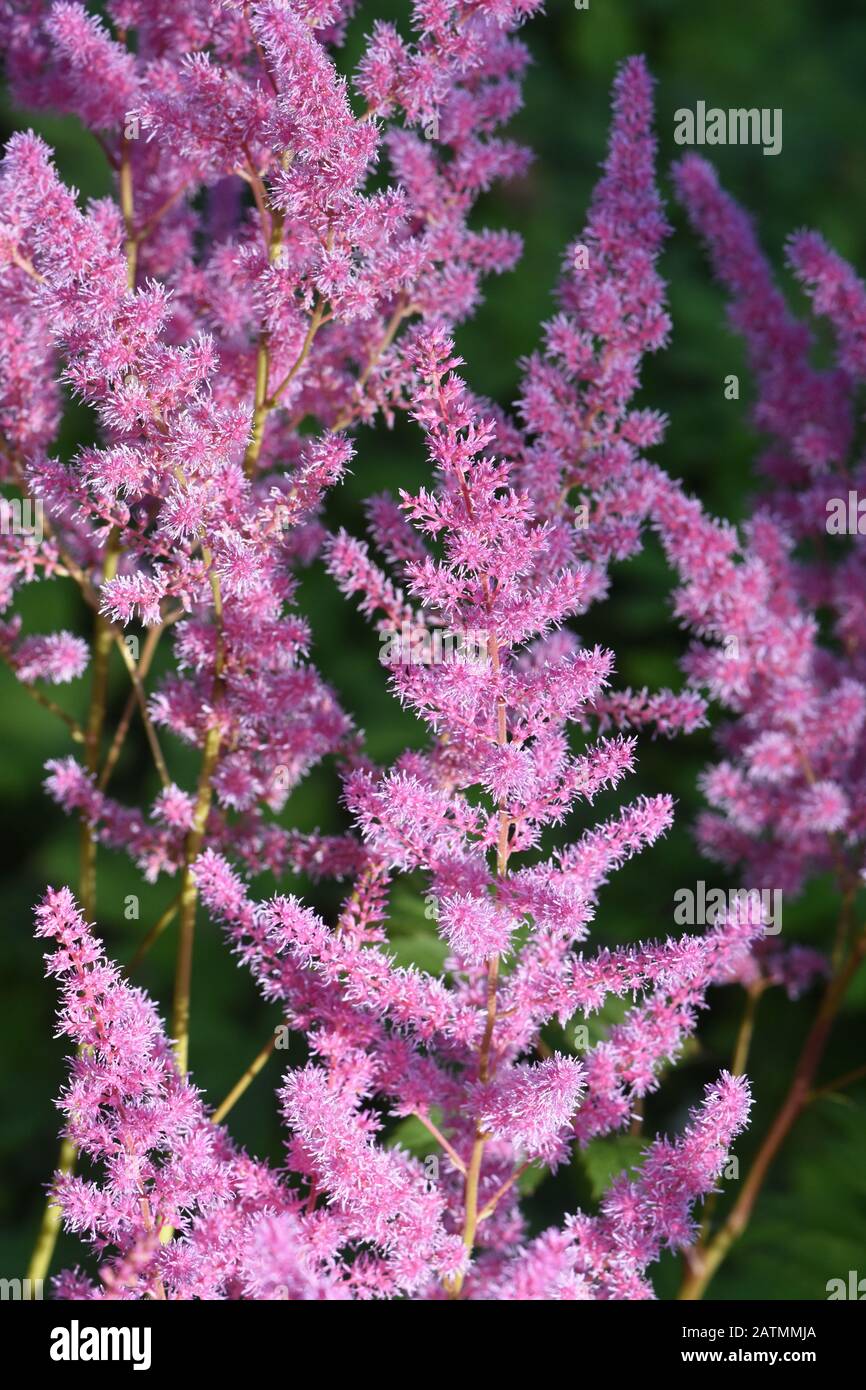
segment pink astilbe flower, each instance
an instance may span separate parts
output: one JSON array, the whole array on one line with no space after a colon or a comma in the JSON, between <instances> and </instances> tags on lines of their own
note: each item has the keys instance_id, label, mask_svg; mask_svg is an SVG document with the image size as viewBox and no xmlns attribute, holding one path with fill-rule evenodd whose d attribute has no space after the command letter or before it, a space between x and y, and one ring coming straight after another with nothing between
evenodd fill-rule
<instances>
[{"instance_id":1,"label":"pink astilbe flower","mask_svg":"<svg viewBox=\"0 0 866 1390\"><path fill-rule=\"evenodd\" d=\"M733 1141L746 1124L751 1102L746 1080L723 1072L719 1082L707 1087L703 1106L692 1110L689 1125L677 1140L658 1139L648 1148L636 1176L618 1178L603 1201L600 1215L593 1217L579 1213L569 1218L563 1231L546 1231L506 1266L490 1297L527 1300L640 1299L654 1296L645 1272L664 1249L686 1246L694 1234L692 1210L695 1201L714 1191Z\"/></svg>"},{"instance_id":2,"label":"pink astilbe flower","mask_svg":"<svg viewBox=\"0 0 866 1390\"><path fill-rule=\"evenodd\" d=\"M547 332L546 352L531 359L520 407L532 445L509 441L536 506L554 530L557 562L589 562L591 598L605 594L608 562L637 550L647 523L652 524L679 579L675 615L696 636L683 665L690 686L680 694L602 690L591 706L602 727L690 731L703 723L706 696L725 705L736 721L721 731L724 759L702 782L712 810L699 821L700 847L730 868L741 863L747 883L794 892L809 874L833 867L849 892L860 861L864 691L860 551L812 552L805 562L795 547L825 532L829 498L847 496L861 478L862 464L845 465L853 436L853 382L866 293L855 275L814 234L800 233L788 245L792 267L840 336L839 363L826 370L812 366L810 333L790 314L746 215L722 192L711 166L691 154L674 168L677 188L731 297L731 323L744 334L758 386L754 423L773 440L758 462L770 485L743 534L710 516L641 451L659 439L665 421L655 413L628 409L642 353L665 342L664 287L653 264L666 230L654 183L649 80L641 63L631 62L619 74L608 164L595 196L586 230L570 254L560 295L563 311ZM644 260L640 305L631 316L622 312L633 262ZM816 609L834 611L836 645L822 643ZM754 970L771 956L763 949L754 956ZM769 980L780 982L777 949ZM618 375L607 370L622 360L630 369ZM642 335L643 311L652 327ZM596 317L600 298L608 317Z\"/></svg>"},{"instance_id":3,"label":"pink astilbe flower","mask_svg":"<svg viewBox=\"0 0 866 1390\"><path fill-rule=\"evenodd\" d=\"M849 264L831 248L818 233L805 231L794 235L789 241L788 258L798 278L807 288L815 312L830 319L837 336L839 352L839 367L851 378L862 381L866 373L866 287Z\"/></svg>"},{"instance_id":4,"label":"pink astilbe flower","mask_svg":"<svg viewBox=\"0 0 866 1390\"><path fill-rule=\"evenodd\" d=\"M558 314L544 327L544 350L529 357L518 405L523 429L513 445L518 461L518 477L530 491L537 513L551 527L550 559L559 564L582 564L587 567L586 604L608 593L608 566L637 552L658 486L658 472L642 455L662 440L667 422L663 414L631 404L639 387L643 358L665 346L671 327L657 261L669 231L655 180L652 80L642 59L633 58L622 65L614 86L613 121L604 173L596 187L585 229L567 251L557 296ZM600 691L591 706L604 722L620 729L649 727L668 736L702 727L705 705L697 692Z\"/></svg>"},{"instance_id":5,"label":"pink astilbe flower","mask_svg":"<svg viewBox=\"0 0 866 1390\"><path fill-rule=\"evenodd\" d=\"M123 557L95 599L113 622L162 624L169 602L179 603L174 639L178 668L151 699L152 720L201 748L216 729L226 753L212 780L218 805L259 817L266 808L278 809L309 767L343 741L350 727L331 694L304 660L310 640L305 622L285 610L293 595L287 525L295 528L316 512L323 489L340 480L352 451L344 436L328 435L297 452L298 488L284 479L261 497L253 497L230 453L244 444L246 425L237 408L220 409L203 389L216 363L207 339L179 349L160 343L166 304L156 287L134 294L127 289L122 256L95 218L83 216L60 184L40 142L22 136L7 153L5 177L40 199L32 231L20 230L41 267L43 303L52 309L52 324L69 359L68 372L77 389L96 405L111 436L125 440L106 450L84 450L79 474L35 458L28 467L31 483L84 575L105 558L106 535ZM11 660L21 680L49 671L78 674L83 662L76 640L59 635L41 640L41 662L30 638Z\"/></svg>"},{"instance_id":6,"label":"pink astilbe flower","mask_svg":"<svg viewBox=\"0 0 866 1390\"><path fill-rule=\"evenodd\" d=\"M722 734L723 759L706 773L703 786L711 807L698 827L704 849L729 865L743 863L748 881L797 892L811 874L831 869L845 893L856 880L863 853L862 801L866 680L862 643L864 613L855 596L861 585L862 554L827 541L828 504L862 482L862 463L848 463L853 433L853 395L860 366L856 347L866 290L850 269L814 234L800 233L789 243L790 262L812 296L817 312L829 314L839 338L838 364L822 371L811 364L812 334L788 310L748 218L721 188L711 166L691 155L675 169L678 188L691 220L707 244L714 269L731 296L731 322L743 333L758 385L754 422L772 441L759 462L770 483L742 537L710 518L671 483L660 490L656 515L663 544L682 581L677 597L677 615L698 637L685 662L691 680L728 706L735 720ZM828 611L835 644L825 643L816 609ZM794 547L810 546L806 556Z\"/></svg>"},{"instance_id":7,"label":"pink astilbe flower","mask_svg":"<svg viewBox=\"0 0 866 1390\"><path fill-rule=\"evenodd\" d=\"M449 1274L461 1266L464 1252L458 1236L449 1236L442 1224L445 1202L441 1192L425 1183L420 1164L398 1151L374 1144L370 1112L354 1108L353 1083L339 1089L323 1067L313 1066L290 1072L282 1092L283 1114L318 1186L329 1194L329 1209L336 1213L346 1239L369 1243L387 1253L379 1260L364 1256L352 1282L367 1294L416 1291L428 1284L431 1273Z\"/></svg>"},{"instance_id":8,"label":"pink astilbe flower","mask_svg":"<svg viewBox=\"0 0 866 1390\"><path fill-rule=\"evenodd\" d=\"M333 930L296 899L280 897L258 906L227 861L209 849L194 865L199 891L269 1000L279 1000L289 1022L303 1028L315 1061L284 1082L284 1113L293 1133L289 1160L344 1218L347 1241L368 1237L380 1254L353 1263L359 1296L388 1296L400 1287L423 1299L465 1287L468 1298L496 1296L524 1226L513 1175L528 1158L556 1165L573 1145L627 1125L636 1100L658 1084L658 1072L694 1030L710 984L727 982L743 969L762 924L750 913L719 920L704 937L577 956L573 946L587 937L601 887L611 872L668 828L673 810L668 797L640 801L545 862L537 862L538 831L631 770L633 750L625 741L601 739L573 755L563 734L569 721L579 726L611 668L610 656L559 644L555 627L580 600L581 574L543 568L551 531L533 520L526 496L511 489L507 465L483 452L491 435L458 377L450 341L435 332L415 341L416 414L426 430L437 486L401 500L421 536L435 535L441 559L423 546L400 547L414 623L485 630L485 661L395 666L390 677L395 693L428 724L435 738L430 751L407 754L387 772L363 766L346 774L346 798L366 845L367 863ZM389 959L380 891L393 876L419 871L428 878L439 931L449 950L450 983ZM398 1115L414 1114L449 1135L434 1201L382 1204L381 1184L400 1193L404 1177L373 1178L395 1162L376 1147L376 1097ZM644 996L586 1059L561 1054L539 1063L530 1061L546 1020L588 1017L610 996ZM372 617L396 601L397 589L342 535L329 546L330 568ZM467 1270L465 1170L482 1144L476 1212L485 1211ZM642 1269L631 1283L645 1297ZM536 862L519 867L520 854L532 854Z\"/></svg>"},{"instance_id":9,"label":"pink astilbe flower","mask_svg":"<svg viewBox=\"0 0 866 1390\"><path fill-rule=\"evenodd\" d=\"M663 437L665 418L629 405L639 385L642 358L664 346L670 330L664 284L655 265L668 230L655 181L655 140L652 128L652 81L642 59L631 59L622 66L615 83L613 120L605 171L595 190L585 230L566 253L558 297L560 312L545 328L545 351L528 362L520 402L520 413L531 441L522 446L521 474L556 529L555 552L585 556L594 566L593 595L604 593L606 562L630 554L639 542L638 488L648 472L639 455ZM587 506L585 518L576 517L575 504Z\"/></svg>"},{"instance_id":10,"label":"pink astilbe flower","mask_svg":"<svg viewBox=\"0 0 866 1390\"><path fill-rule=\"evenodd\" d=\"M66 631L60 631L45 636L33 635L24 639L12 650L8 651L8 658L18 679L27 685L41 679L53 684L68 683L78 678L85 671L89 658L88 646L82 639ZM4 639L7 633L1 633L0 644L5 645Z\"/></svg>"},{"instance_id":11,"label":"pink astilbe flower","mask_svg":"<svg viewBox=\"0 0 866 1390\"><path fill-rule=\"evenodd\" d=\"M106 1261L100 1271L101 1286L64 1276L58 1283L58 1295L69 1298L343 1298L351 1296L330 1253L337 1243L322 1232L328 1215L305 1216L297 1196L279 1177L235 1148L224 1130L211 1122L196 1090L180 1075L156 1010L146 995L123 980L84 921L69 890L50 890L37 910L37 935L53 944L46 961L47 972L58 979L61 995L60 1030L77 1045L69 1083L60 1100L67 1136L94 1162L98 1176L88 1180L69 1173L60 1174L54 1187L68 1228L86 1235ZM178 1233L169 1246L158 1238L169 1227Z\"/></svg>"},{"instance_id":12,"label":"pink astilbe flower","mask_svg":"<svg viewBox=\"0 0 866 1390\"><path fill-rule=\"evenodd\" d=\"M669 830L671 795L640 796L594 823L590 807L634 771L641 733L691 731L704 723L704 689L743 716L705 790L723 811L728 859L759 843L772 823L784 854L821 856L859 815L853 766L865 709L858 672L813 659L816 578L800 576L789 545L760 513L741 556L736 532L707 519L643 453L662 440L665 416L634 404L644 355L664 346L670 327L657 260L668 230L655 183L651 80L641 58L618 72L609 155L581 237L568 249L555 317L526 367L516 421L474 395L459 375L451 330L476 308L485 276L513 266L518 239L473 223L479 195L527 166L528 154L500 132L517 107L528 54L514 33L539 0L418 0L410 36L376 23L353 75L338 68L352 0L197 1L181 8L118 0L99 18L77 3L7 4L0 20L13 96L30 106L75 115L100 136L119 195L82 208L36 135L13 136L0 167L0 237L2 478L41 504L45 528L2 541L0 608L36 577L75 583L95 628L90 650L70 632L23 636L14 615L0 630L3 657L22 683L93 675L85 726L70 721L84 754L47 763L48 794L82 825L82 910L67 889L49 890L36 916L61 993L61 1029L77 1047L61 1102L65 1134L93 1170L55 1180L65 1225L95 1252L97 1277L69 1271L56 1287L68 1299L244 1299L645 1298L658 1252L692 1240L694 1203L712 1190L749 1107L747 1082L724 1074L678 1139L650 1142L639 1174L615 1178L600 1207L533 1241L519 1181L528 1164L553 1169L595 1138L622 1133L694 1031L713 985L772 979L796 993L815 972L814 959L761 955L762 920L737 909L702 933L613 947L598 936L604 889L611 875ZM192 1084L188 1050L193 937L199 903L222 925L231 949L303 1044L278 1082L286 1160L278 1171L240 1152ZM685 691L616 690L613 652L581 642L571 625L608 592L612 562L634 555L651 521L683 576L677 615L697 633ZM372 623L391 693L421 724L421 745L378 767L337 694L314 669L315 636L299 608L298 570L323 553L331 577ZM96 846L123 850L149 882L177 875L178 951L170 1042L153 1001L121 976L92 932ZM431 471L426 485L369 500L370 542L327 529L326 498L356 464L350 431L401 411L420 427ZM809 484L829 482L847 436L834 413L858 351L859 300L849 281L810 243L800 245L802 276L843 332L845 367L822 377L789 452ZM327 757L336 761L349 823L339 834L301 833L274 820L307 772ZM107 788L132 716L141 721L159 780L130 808ZM757 690L752 655L728 677L705 652L725 635L779 642L789 680ZM420 888L431 908L428 968L396 957L399 905L390 888ZM92 411L96 438L67 461L53 456L62 386ZM346 883L337 913L317 912L282 882L290 871ZM128 713L104 758L110 660L132 676ZM196 780L176 780L161 744L168 735L198 754ZM155 686L144 685L162 634L172 651ZM279 882L267 902L246 881L268 870ZM417 1124L430 1139L423 1158L402 1142ZM844 698L845 724L827 732L829 700ZM593 1045L568 1041L595 1016ZM788 777L791 750L809 763Z\"/></svg>"},{"instance_id":13,"label":"pink astilbe flower","mask_svg":"<svg viewBox=\"0 0 866 1390\"><path fill-rule=\"evenodd\" d=\"M533 1157L543 1156L549 1162L578 1103L583 1087L583 1066L577 1059L556 1054L536 1064L519 1064L510 1069L500 1081L490 1083L479 1096L481 1107L480 1124L493 1135L508 1139L517 1150Z\"/></svg>"},{"instance_id":14,"label":"pink astilbe flower","mask_svg":"<svg viewBox=\"0 0 866 1390\"><path fill-rule=\"evenodd\" d=\"M341 44L351 5L305 6L273 0L242 7L200 1L184 16L167 16L148 4L109 8L108 22L75 2L5 8L0 24L13 92L24 104L74 114L98 133L119 177L119 206L107 199L83 211L54 171L48 149L31 134L12 138L1 171L0 265L8 323L0 369L3 471L45 507L45 535L5 544L0 603L8 605L18 584L62 566L113 625L173 626L177 669L150 698L151 719L200 749L216 744L204 836L220 833L219 813L247 817L237 843L251 849L269 837L268 859L283 866L290 850L267 820L320 757L346 746L349 723L307 661L308 627L292 613L292 565L310 561L321 544L320 503L345 472L353 451L341 428L404 407L412 369L395 339L410 318L459 319L474 307L484 274L511 266L519 247L508 233L468 230L468 216L480 191L525 167L526 153L495 133L516 109L527 53L512 33L537 4L447 4L418 10L415 42L377 25L356 79L369 107L356 117L329 47ZM57 357L65 383L95 409L102 438L65 466L47 454L58 420ZM10 664L23 681L51 671L78 674L82 662L57 633L54 664L37 663L33 646ZM325 432L314 438L297 426L314 415ZM384 187L375 165L389 164Z\"/></svg>"},{"instance_id":15,"label":"pink astilbe flower","mask_svg":"<svg viewBox=\"0 0 866 1390\"><path fill-rule=\"evenodd\" d=\"M438 918L440 929L455 956L471 965L480 965L492 955L507 954L514 921L492 902L486 902L470 895L455 894L444 899L440 905Z\"/></svg>"},{"instance_id":16,"label":"pink astilbe flower","mask_svg":"<svg viewBox=\"0 0 866 1390\"><path fill-rule=\"evenodd\" d=\"M667 797L636 803L612 827L600 828L549 861L519 868L517 856L537 850L541 826L564 820L579 799L590 800L603 785L615 785L631 767L632 748L602 739L575 757L564 736L568 722L585 723L612 666L608 654L559 643L555 629L581 605L587 575L548 563L553 530L534 521L526 495L513 489L507 464L484 452L494 436L458 377L451 342L432 332L416 340L416 415L425 430L438 481L436 489L402 497L403 507L421 534L435 539L438 553L406 550L399 563L418 622L487 633L485 662L449 660L434 668L408 663L393 666L391 687L438 736L430 753L408 755L391 772L357 771L347 779L347 799L370 852L396 872L423 871L438 907L437 924L452 954L453 995L482 1010L465 1063L466 1101L455 1111L436 1098L454 1135L486 1148L478 1202L493 1202L496 1217L478 1233L478 1265L467 1274L467 1296L478 1297L501 1264L500 1240L513 1240L518 1211L508 1174L524 1152L559 1160L574 1140L624 1125L636 1098L656 1084L655 1070L693 1029L709 983L729 977L761 930L759 921L722 922L706 939L688 939L657 950L578 961L572 947L587 936L599 888L609 872L668 828L672 810ZM567 1056L533 1065L520 1059L535 1047L542 1024L554 1013L562 1022L600 1007L608 991L648 990L647 998L610 1037L607 1077ZM341 536L328 550L331 567L341 586L373 614L392 591ZM524 924L525 937L501 980L496 978L514 949L505 914ZM587 1126L581 1124L583 1088L594 1072ZM526 643L534 645L531 663L521 657ZM467 1220L457 1201L454 1221ZM478 800L473 783L487 794Z\"/></svg>"}]
</instances>

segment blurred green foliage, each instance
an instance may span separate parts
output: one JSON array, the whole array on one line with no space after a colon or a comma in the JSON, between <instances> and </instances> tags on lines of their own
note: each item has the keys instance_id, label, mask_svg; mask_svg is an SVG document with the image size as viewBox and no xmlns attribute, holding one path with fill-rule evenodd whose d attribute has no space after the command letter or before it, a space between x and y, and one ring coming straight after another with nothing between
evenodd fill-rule
<instances>
[{"instance_id":1,"label":"blurred green foliage","mask_svg":"<svg viewBox=\"0 0 866 1390\"><path fill-rule=\"evenodd\" d=\"M516 131L537 153L527 178L486 198L477 222L516 228L524 236L525 253L517 271L491 284L474 320L458 333L471 385L508 406L516 395L519 359L535 347L566 243L578 233L605 145L610 81L620 59L643 51L656 75L663 182L672 157L673 111L703 98L709 105L782 107L784 150L773 159L750 147L712 150L726 185L756 213L764 245L778 265L786 234L805 223L819 228L855 265L866 266L866 108L862 93L866 32L860 0L734 0L696 5L692 0L590 0L589 11L576 11L570 0L550 0L547 13L524 31L534 58ZM52 1102L63 1080L63 1046L53 1038L54 989L42 981L40 953L31 936L31 908L47 883L77 882L76 829L43 795L44 760L69 752L64 727L30 702L6 672L0 672L5 931L2 935L6 1061L0 1084L3 1117L0 1272L12 1277L26 1260L54 1156L57 1119ZM827 1279L866 1269L866 1086L814 1104L775 1164L753 1224L711 1287L714 1298L824 1298ZM675 327L671 347L648 364L643 400L670 415L669 435L656 456L717 512L736 520L747 514L756 440L748 424L749 388L741 344L726 329L721 295L673 205L676 233L664 257ZM612 944L671 931L674 890L701 878L726 887L723 877L696 854L689 830L701 802L695 781L713 746L707 731L673 745L642 740L639 770L622 795L671 791L678 799L676 827L663 843L619 873L603 895L594 939ZM316 633L315 659L367 736L371 755L384 761L424 735L385 691L375 639L316 564L303 578L299 597ZM191 1057L197 1083L216 1102L258 1050L278 1016L261 1005L246 971L237 969L214 926L202 921L196 942ZM669 574L652 545L639 560L616 568L611 599L588 617L583 633L614 648L622 684L675 684L682 639L669 621ZM742 1173L781 1096L816 1002L813 995L793 1004L771 992L762 1000L750 1068L756 1099L753 1128L737 1148ZM707 1081L730 1060L742 999L739 990L715 991L698 1042L647 1105L646 1132L677 1129ZM361 501L373 491L426 479L418 432L403 422L359 434L353 475L328 505L329 521L362 531ZM100 852L98 917L111 954L124 961L173 894L171 884L146 885L123 856ZM538 1230L578 1204L593 1206L610 1175L638 1157L640 1141L627 1136L597 1143L553 1177L524 1179L532 1221ZM110 191L109 171L99 147L74 122L11 112L0 112L6 131L32 124L52 143L64 176L90 198ZM444 954L424 913L423 885L409 881L395 888L393 942L398 959L438 969ZM232 1114L232 1130L252 1151L280 1160L281 1139L272 1096L279 1069L273 1061ZM75 595L61 580L23 591L16 605L28 630L87 629ZM330 829L343 824L334 769L324 765L291 797L285 823ZM799 903L785 903L785 938L828 943L839 910L830 883L815 883ZM866 985L860 980L831 1041L822 1076L831 1078L859 1065L866 1054ZM137 731L121 763L113 790L129 802L147 802L158 789ZM168 931L140 972L140 982L165 1002L170 998L174 933ZM350 57L373 16L392 15L405 24L405 3L365 3L352 26ZM58 447L67 457L93 430L85 411L70 409ZM196 760L169 736L164 747L177 781L192 785ZM430 1140L409 1122L390 1123L391 1138L426 1156ZM569 838L617 804L610 796L570 820ZM328 911L334 893L296 880L284 885ZM667 1256L656 1279L660 1294L671 1297L679 1283L677 1261ZM120 663L112 672L112 714L117 717L126 695ZM722 379L734 371L743 384L739 403L724 400ZM86 695L81 683L58 698L80 715ZM140 921L125 920L124 903L130 893L140 898ZM81 1258L76 1243L62 1240L59 1263Z\"/></svg>"}]
</instances>

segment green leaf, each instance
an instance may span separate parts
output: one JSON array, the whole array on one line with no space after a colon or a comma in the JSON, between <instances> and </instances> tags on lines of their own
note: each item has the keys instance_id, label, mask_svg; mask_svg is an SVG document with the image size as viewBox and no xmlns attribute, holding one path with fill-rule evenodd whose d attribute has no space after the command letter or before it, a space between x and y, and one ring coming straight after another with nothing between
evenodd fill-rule
<instances>
[{"instance_id":1,"label":"green leaf","mask_svg":"<svg viewBox=\"0 0 866 1390\"><path fill-rule=\"evenodd\" d=\"M591 1142L581 1156L594 1198L599 1200L614 1178L626 1169L630 1169L638 1163L648 1141L643 1136L621 1135L613 1138L600 1138Z\"/></svg>"},{"instance_id":2,"label":"green leaf","mask_svg":"<svg viewBox=\"0 0 866 1390\"><path fill-rule=\"evenodd\" d=\"M442 1156L441 1147L424 1124L414 1114L398 1121L384 1141L386 1147L400 1147L419 1159L423 1160L432 1154ZM442 1120L441 1110L436 1106L430 1108L430 1117L433 1123L439 1126Z\"/></svg>"}]
</instances>

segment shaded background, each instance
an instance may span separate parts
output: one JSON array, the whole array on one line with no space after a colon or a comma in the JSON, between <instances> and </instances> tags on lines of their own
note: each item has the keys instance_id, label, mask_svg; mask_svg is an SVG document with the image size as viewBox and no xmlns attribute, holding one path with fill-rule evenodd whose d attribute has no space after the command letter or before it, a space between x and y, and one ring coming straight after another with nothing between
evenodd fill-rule
<instances>
[{"instance_id":1,"label":"shaded background","mask_svg":"<svg viewBox=\"0 0 866 1390\"><path fill-rule=\"evenodd\" d=\"M866 18L858 0L728 0L723 6L684 0L593 0L579 13L568 0L550 0L547 13L524 30L535 60L514 132L534 148L537 160L526 179L483 200L475 221L520 230L526 249L518 270L489 284L485 304L457 336L471 386L508 405L516 394L519 359L537 344L539 323L549 315L563 247L580 229L606 141L610 85L617 63L630 53L645 52L656 77L663 185L673 156L673 112L702 98L709 105L783 108L783 152L773 159L756 147L709 149L727 187L757 213L763 242L777 266L786 234L803 224L817 227L853 264L866 267L866 105L862 93L866 48ZM44 761L70 752L64 729L30 702L5 669L0 672L0 791L4 920L1 941L5 1037L0 1145L0 1276L21 1274L41 1212L40 1188L53 1165L64 1045L53 1038L54 988L42 981L41 952L31 935L31 910L47 883L77 882L77 827L49 802L41 787ZM824 1299L827 1280L866 1270L866 1086L814 1104L777 1160L749 1231L710 1288L713 1298ZM671 427L655 457L718 513L736 520L747 514L756 439L747 422L750 394L741 345L726 329L721 295L673 203L675 232L663 260L674 322L673 344L648 364L641 402L669 412ZM676 826L666 840L619 872L602 896L594 940L611 944L672 931L673 893L701 878L725 888L726 878L695 852L689 829L701 804L695 781L713 746L707 731L672 744L641 739L639 772L614 796L569 819L568 838L641 792L672 791L678 799ZM386 693L375 637L316 564L303 578L300 602L313 621L315 661L366 734L371 754L384 762L421 737L419 726ZM261 1004L247 972L236 968L216 928L202 920L196 941L191 1056L196 1081L216 1103L267 1039L279 1015ZM656 546L615 570L611 600L593 610L581 632L614 648L621 684L678 685L677 658L683 644L668 618L669 577ZM814 993L792 1005L775 990L763 997L750 1066L756 1101L754 1126L737 1148L742 1172L783 1091L816 1002ZM707 1081L729 1062L742 1004L741 990L714 990L696 1044L647 1105L647 1131L677 1129ZM360 501L374 490L422 482L426 471L419 433L406 422L358 434L354 475L328 503L328 520L361 533ZM124 962L176 890L170 882L148 886L123 856L100 850L97 918L111 955ZM531 1218L538 1230L579 1204L592 1208L609 1174L637 1155L640 1139L601 1140L533 1192ZM61 172L88 197L109 191L108 168L97 145L76 123L12 112L2 107L3 133L31 124L55 146ZM281 1141L273 1097L279 1069L272 1061L232 1114L232 1132L255 1153L280 1161ZM423 914L422 885L405 879L393 892L394 945L400 959L437 967L443 955ZM17 605L30 632L65 626L88 632L72 586L57 581L23 591ZM293 794L284 823L332 831L342 825L334 769L326 763ZM798 903L785 902L784 939L828 944L839 908L830 883L818 881ZM858 1066L866 1056L866 982L861 978L836 1029L821 1072L824 1080ZM147 803L159 789L136 729L113 783L114 793L128 802ZM137 977L164 1003L170 999L175 936L170 929ZM406 6L396 1L361 5L348 55L360 52L360 36L378 14L405 22ZM169 735L162 738L175 780L192 786L198 760ZM65 458L90 437L90 419L72 409L58 447ZM328 911L334 895L293 878L280 884ZM666 1256L654 1278L662 1297L677 1289L678 1262ZM127 696L120 662L112 671L112 715L115 721ZM79 715L86 697L86 679L58 697ZM741 401L725 401L722 380L731 371L741 375ZM55 1268L81 1259L79 1243L63 1239ZM126 921L123 904L130 893L140 899L140 920ZM419 1137L403 1124L400 1139L412 1145ZM258 897L273 886L258 880Z\"/></svg>"}]
</instances>

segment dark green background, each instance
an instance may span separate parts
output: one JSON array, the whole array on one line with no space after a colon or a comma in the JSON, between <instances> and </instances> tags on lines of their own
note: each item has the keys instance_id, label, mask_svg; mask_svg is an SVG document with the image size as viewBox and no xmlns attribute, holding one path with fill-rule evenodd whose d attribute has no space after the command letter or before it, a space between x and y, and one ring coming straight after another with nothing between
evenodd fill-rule
<instances>
[{"instance_id":1,"label":"dark green background","mask_svg":"<svg viewBox=\"0 0 866 1390\"><path fill-rule=\"evenodd\" d=\"M862 4L817 0L703 0L593 0L587 13L553 0L547 13L524 32L535 59L516 129L538 156L527 179L487 198L476 221L517 228L525 238L525 255L517 271L489 284L485 304L458 336L471 385L508 405L516 393L519 359L536 345L566 242L579 231L606 140L610 83L617 63L632 52L645 53L656 76L661 159L667 193L674 110L703 98L708 105L782 107L784 151L773 159L750 147L714 151L724 181L758 216L763 242L777 265L787 232L805 224L817 227L856 265L866 266L866 104L862 95L866 37ZM1 671L2 729L4 1047L0 1275L19 1274L32 1240L56 1146L55 1097L63 1074L63 1045L52 1038L54 991L41 978L40 950L31 937L31 909L47 883L77 882L76 827L49 802L41 788L43 761L69 751L63 728L31 703ZM752 1227L711 1288L716 1298L824 1299L826 1280L866 1270L865 1086L812 1107L775 1166ZM673 344L648 366L641 402L669 412L671 427L656 457L719 513L738 520L747 514L756 440L747 422L749 395L741 345L725 329L722 294L710 281L701 255L673 207L676 232L663 258L674 320ZM726 880L695 853L689 828L700 805L695 776L712 751L706 732L672 744L642 740L639 774L597 808L600 816L640 792L672 791L678 799L676 826L666 841L617 874L602 898L594 939L611 944L670 932L674 890L702 878L724 887ZM304 578L300 597L316 633L315 659L367 735L371 754L385 761L421 734L384 690L376 640L316 565ZM196 946L191 1061L197 1082L215 1102L265 1041L277 1014L262 1007L247 974L237 969L213 926L203 923ZM612 598L589 618L583 632L615 649L622 684L675 684L681 640L668 619L669 576L655 546L615 571ZM774 992L763 999L750 1069L756 1100L753 1129L737 1148L743 1169L778 1100L815 1005L814 994L793 1005ZM706 1081L728 1064L742 996L715 990L695 1047L648 1105L647 1130L676 1130ZM372 491L424 481L425 467L418 432L406 424L359 434L354 474L329 504L328 518L361 532L360 501ZM98 918L112 954L123 961L172 895L172 885L147 886L123 856L100 852ZM538 1228L580 1203L591 1206L608 1174L635 1155L636 1143L625 1139L600 1143L536 1191L530 1211ZM55 146L61 171L88 196L108 191L108 168L94 141L73 122L11 113L1 113L7 131L32 123ZM279 1159L282 1145L272 1097L278 1069L273 1062L232 1114L232 1131L255 1152ZM394 891L395 945L401 957L435 965L440 958L415 882ZM838 908L830 883L818 881L798 904L785 902L785 939L829 943ZM61 581L22 592L17 605L32 632L67 625L85 632L75 593ZM340 826L334 769L324 765L294 794L283 819L306 828ZM822 1072L825 1079L857 1066L866 1054L866 985L860 980L833 1038ZM112 789L130 802L149 801L158 789L140 741L132 741ZM140 979L164 1003L169 999L174 941L171 930L141 972ZM196 761L168 735L163 741L173 776L192 787ZM352 53L372 17L388 13L406 20L404 4L365 4L352 29ZM71 410L59 446L66 457L89 435L90 420ZM294 880L282 885L329 910L334 895ZM677 1287L677 1263L668 1256L655 1280L666 1297ZM740 373L743 400L724 401L723 377ZM115 717L126 695L120 663L111 673ZM59 697L80 714L86 694L83 681ZM123 904L129 893L141 897L141 921L124 921ZM597 814L580 811L566 829L572 838ZM64 1240L58 1264L80 1259L78 1243Z\"/></svg>"}]
</instances>

